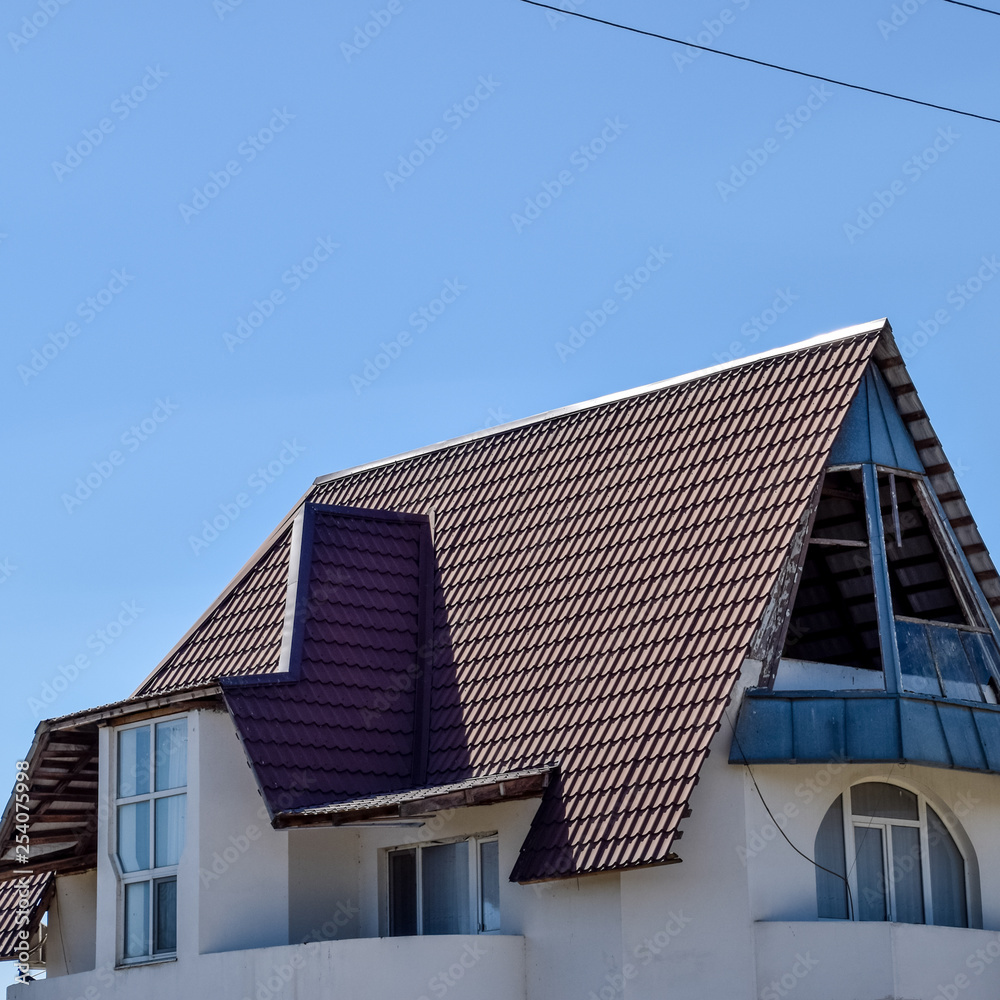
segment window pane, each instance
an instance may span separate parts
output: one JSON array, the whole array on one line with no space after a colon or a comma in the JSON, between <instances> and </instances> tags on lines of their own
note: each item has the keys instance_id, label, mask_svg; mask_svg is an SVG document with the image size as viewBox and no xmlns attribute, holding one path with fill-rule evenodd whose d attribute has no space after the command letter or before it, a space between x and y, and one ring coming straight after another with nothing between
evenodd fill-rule
<instances>
[{"instance_id":1,"label":"window pane","mask_svg":"<svg viewBox=\"0 0 1000 1000\"><path fill-rule=\"evenodd\" d=\"M186 786L187 748L187 719L180 719L156 725L156 734L155 787L157 791Z\"/></svg>"},{"instance_id":2,"label":"window pane","mask_svg":"<svg viewBox=\"0 0 1000 1000\"><path fill-rule=\"evenodd\" d=\"M392 851L388 856L389 870L389 932L391 936L408 936L417 934L416 860L416 850Z\"/></svg>"},{"instance_id":3,"label":"window pane","mask_svg":"<svg viewBox=\"0 0 1000 1000\"><path fill-rule=\"evenodd\" d=\"M149 882L137 882L125 884L124 919L124 957L131 958L149 955Z\"/></svg>"},{"instance_id":4,"label":"window pane","mask_svg":"<svg viewBox=\"0 0 1000 1000\"><path fill-rule=\"evenodd\" d=\"M118 732L118 798L149 793L149 772L150 768L149 753L149 726Z\"/></svg>"},{"instance_id":5,"label":"window pane","mask_svg":"<svg viewBox=\"0 0 1000 1000\"><path fill-rule=\"evenodd\" d=\"M942 694L940 682L935 665L928 633L930 626L920 623L895 621L895 629L900 659L903 690L907 692L930 694L938 696Z\"/></svg>"},{"instance_id":6,"label":"window pane","mask_svg":"<svg viewBox=\"0 0 1000 1000\"><path fill-rule=\"evenodd\" d=\"M482 931L494 931L500 929L499 900L499 858L497 841L487 841L480 844L480 869L481 891L480 922Z\"/></svg>"},{"instance_id":7,"label":"window pane","mask_svg":"<svg viewBox=\"0 0 1000 1000\"><path fill-rule=\"evenodd\" d=\"M155 903L155 929L154 952L176 952L176 879L158 880L154 883Z\"/></svg>"},{"instance_id":8,"label":"window pane","mask_svg":"<svg viewBox=\"0 0 1000 1000\"><path fill-rule=\"evenodd\" d=\"M148 869L150 865L150 851L149 804L147 800L118 807L117 821L117 845L119 861L124 872L131 872Z\"/></svg>"},{"instance_id":9,"label":"window pane","mask_svg":"<svg viewBox=\"0 0 1000 1000\"><path fill-rule=\"evenodd\" d=\"M873 816L917 821L918 817L917 795L898 786L881 782L868 782L851 787L852 811L854 815Z\"/></svg>"},{"instance_id":10,"label":"window pane","mask_svg":"<svg viewBox=\"0 0 1000 1000\"><path fill-rule=\"evenodd\" d=\"M859 920L883 921L887 919L882 839L882 830L877 827L854 826L854 831L858 893L859 898L856 902Z\"/></svg>"},{"instance_id":11,"label":"window pane","mask_svg":"<svg viewBox=\"0 0 1000 1000\"><path fill-rule=\"evenodd\" d=\"M469 877L468 841L450 844L436 845L422 848L422 933L427 934L465 934L470 932Z\"/></svg>"},{"instance_id":12,"label":"window pane","mask_svg":"<svg viewBox=\"0 0 1000 1000\"><path fill-rule=\"evenodd\" d=\"M960 631L944 626L926 626L935 660L944 688L944 694L946 698L979 702L983 701L981 689L974 673L974 665L970 663Z\"/></svg>"},{"instance_id":13,"label":"window pane","mask_svg":"<svg viewBox=\"0 0 1000 1000\"><path fill-rule=\"evenodd\" d=\"M838 796L821 823L815 842L815 861L828 871L816 868L818 916L822 918L846 919L848 915L847 891L842 797Z\"/></svg>"},{"instance_id":14,"label":"window pane","mask_svg":"<svg viewBox=\"0 0 1000 1000\"><path fill-rule=\"evenodd\" d=\"M948 830L933 809L927 806L927 814L931 893L931 901L933 909L933 922L938 925L968 927L964 860Z\"/></svg>"},{"instance_id":15,"label":"window pane","mask_svg":"<svg viewBox=\"0 0 1000 1000\"><path fill-rule=\"evenodd\" d=\"M181 794L162 798L155 800L155 867L161 867L178 864L184 846L186 809L186 794Z\"/></svg>"},{"instance_id":16,"label":"window pane","mask_svg":"<svg viewBox=\"0 0 1000 1000\"><path fill-rule=\"evenodd\" d=\"M891 826L893 864L892 871L895 905L894 919L898 922L909 923L924 923L924 915L921 856L920 847L920 830L916 827Z\"/></svg>"}]
</instances>

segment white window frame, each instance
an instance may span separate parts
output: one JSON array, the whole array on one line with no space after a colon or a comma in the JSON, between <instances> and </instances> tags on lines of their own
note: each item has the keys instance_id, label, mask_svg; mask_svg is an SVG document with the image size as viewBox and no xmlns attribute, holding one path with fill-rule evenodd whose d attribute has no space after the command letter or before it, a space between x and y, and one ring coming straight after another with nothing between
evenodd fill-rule
<instances>
[{"instance_id":1,"label":"white window frame","mask_svg":"<svg viewBox=\"0 0 1000 1000\"><path fill-rule=\"evenodd\" d=\"M190 737L190 719L187 712L149 718L139 722L113 727L111 731L111 766L109 770L111 800L108 849L117 881L116 906L116 945L117 963L120 967L176 960L177 950L155 951L156 924L155 920L156 884L171 880L177 883L178 865L155 867L155 803L157 799L188 794L188 776L185 772L185 785L159 791L155 790L156 725L185 719ZM150 868L132 872L124 872L118 854L118 807L142 801L149 802L149 848ZM120 763L119 754L119 735L124 731L150 728L150 791L144 794L118 797ZM126 885L144 882L149 884L148 918L149 922L149 954L127 958L125 936L125 905ZM178 894L177 907L179 925L180 901Z\"/></svg>"},{"instance_id":2,"label":"white window frame","mask_svg":"<svg viewBox=\"0 0 1000 1000\"><path fill-rule=\"evenodd\" d=\"M896 922L895 881L893 877L893 857L891 825L918 828L921 860L921 884L924 912L924 925L933 926L933 895L931 889L929 839L927 816L927 801L919 791L897 781L881 781L877 778L866 778L850 784L843 792L843 818L845 853L849 887L853 901L853 920L860 923L860 898L857 871L857 855L854 838L854 825L881 830L883 875L887 882L885 894L887 915L886 922ZM916 796L918 807L918 820L907 820L884 817L871 817L853 812L853 787L870 783L881 783L900 788ZM963 860L966 909L966 927L972 927L972 901L969 858L959 839L949 830L952 839ZM944 824L940 810L935 811Z\"/></svg>"},{"instance_id":3,"label":"white window frame","mask_svg":"<svg viewBox=\"0 0 1000 1000\"><path fill-rule=\"evenodd\" d=\"M483 902L482 867L480 850L482 844L490 842L500 843L497 831L478 834L399 844L383 850L381 869L384 875L381 895L383 920L382 936L391 936L391 870L389 859L392 854L404 851L415 850L416 910L417 936L423 936L422 875L422 852L424 848L457 843L468 843L469 885L468 902L472 934L500 934L501 928L485 930L482 922Z\"/></svg>"}]
</instances>

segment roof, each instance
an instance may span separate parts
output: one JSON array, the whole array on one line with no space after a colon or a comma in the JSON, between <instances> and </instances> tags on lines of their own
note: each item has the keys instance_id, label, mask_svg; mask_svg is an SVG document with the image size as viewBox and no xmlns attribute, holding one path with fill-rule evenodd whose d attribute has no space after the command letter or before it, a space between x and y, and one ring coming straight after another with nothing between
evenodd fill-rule
<instances>
[{"instance_id":1,"label":"roof","mask_svg":"<svg viewBox=\"0 0 1000 1000\"><path fill-rule=\"evenodd\" d=\"M427 727L426 785L437 786L560 761L559 777L548 786L512 876L523 881L667 862L686 803L790 540L885 325L879 322L748 361L585 404L317 481L306 502L358 511L422 513L433 522L434 624ZM328 805L405 789L415 762L400 751L413 741L409 690L378 733L344 727L339 748L328 744L330 714L359 710L360 674L342 686L333 674L317 687L315 674L300 699L291 678L223 684L263 788L287 767L324 778L337 752L344 753L345 771L374 779L364 786L331 788ZM399 629L374 614L348 644L332 641L311 666L314 671L329 657L370 654L350 669L370 673L389 661L372 653ZM344 525L312 565L309 588L318 587L354 531ZM330 623L327 605L303 625L307 649ZM218 607L225 610L259 573L254 565ZM277 579L262 601L275 608L289 584ZM160 688L167 675L159 673L140 692ZM315 808L323 796L302 794L298 801ZM259 700L252 708L244 696L248 682ZM375 573L367 556L353 570ZM356 597L340 595L341 608L355 607ZM271 736L260 738L266 710Z\"/></svg>"},{"instance_id":2,"label":"roof","mask_svg":"<svg viewBox=\"0 0 1000 1000\"><path fill-rule=\"evenodd\" d=\"M459 806L478 805L537 796L546 788L558 767L553 764L494 775L486 775L436 787L424 787L316 807L291 810L279 813L277 818L283 826L305 825L316 819L337 824L344 823L403 819L429 815L442 810Z\"/></svg>"},{"instance_id":3,"label":"roof","mask_svg":"<svg viewBox=\"0 0 1000 1000\"><path fill-rule=\"evenodd\" d=\"M989 598L1000 604L1000 582L883 320L747 359L559 410L319 479L215 602L135 693L135 700L221 687L274 819L359 816L366 809L431 798L431 792L536 769L558 775L533 789L544 796L511 877L524 882L667 862L693 785L792 539L850 404L874 359L892 391L924 464Z\"/></svg>"},{"instance_id":4,"label":"roof","mask_svg":"<svg viewBox=\"0 0 1000 1000\"><path fill-rule=\"evenodd\" d=\"M22 933L26 932L29 940L36 930L41 913L46 905L51 892L53 876L49 871L0 881L0 961L16 961L19 947L23 942ZM23 925L24 914L28 916L28 923Z\"/></svg>"},{"instance_id":5,"label":"roof","mask_svg":"<svg viewBox=\"0 0 1000 1000\"><path fill-rule=\"evenodd\" d=\"M426 639L421 639L434 609L428 588L432 575L428 518L306 505L304 509L299 561L303 571L294 588L299 640L286 671L263 678L234 677L223 680L225 698L272 815L277 812L402 790L423 782L416 757L417 691L423 682Z\"/></svg>"}]
</instances>

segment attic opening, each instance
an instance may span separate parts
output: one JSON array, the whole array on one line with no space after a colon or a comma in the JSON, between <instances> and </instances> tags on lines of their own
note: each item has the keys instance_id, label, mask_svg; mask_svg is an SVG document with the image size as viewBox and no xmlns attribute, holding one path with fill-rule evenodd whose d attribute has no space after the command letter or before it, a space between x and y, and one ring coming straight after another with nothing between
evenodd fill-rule
<instances>
[{"instance_id":1,"label":"attic opening","mask_svg":"<svg viewBox=\"0 0 1000 1000\"><path fill-rule=\"evenodd\" d=\"M1000 691L1000 651L976 592L975 587L934 504L930 486L920 474L870 465L831 468L825 474L774 683L777 690L896 690L964 701L997 704ZM886 662L894 665L891 686L885 683Z\"/></svg>"},{"instance_id":2,"label":"attic opening","mask_svg":"<svg viewBox=\"0 0 1000 1000\"><path fill-rule=\"evenodd\" d=\"M866 519L864 487L860 468L826 473L782 653L784 681L798 680L810 687L827 683L835 687L884 688L874 582ZM805 678L792 664L809 663Z\"/></svg>"}]
</instances>

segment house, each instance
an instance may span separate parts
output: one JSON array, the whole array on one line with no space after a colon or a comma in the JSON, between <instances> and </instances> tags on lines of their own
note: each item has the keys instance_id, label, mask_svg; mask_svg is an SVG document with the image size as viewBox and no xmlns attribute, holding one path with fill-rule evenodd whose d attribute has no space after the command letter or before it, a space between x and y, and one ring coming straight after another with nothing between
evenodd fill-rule
<instances>
[{"instance_id":1,"label":"house","mask_svg":"<svg viewBox=\"0 0 1000 1000\"><path fill-rule=\"evenodd\" d=\"M201 618L127 700L40 723L0 827L1 954L45 971L45 979L10 986L8 1000L322 997L504 1000L689 998L835 1000L996 998L1000 975L1000 579L884 320L543 415L318 479Z\"/></svg>"}]
</instances>

